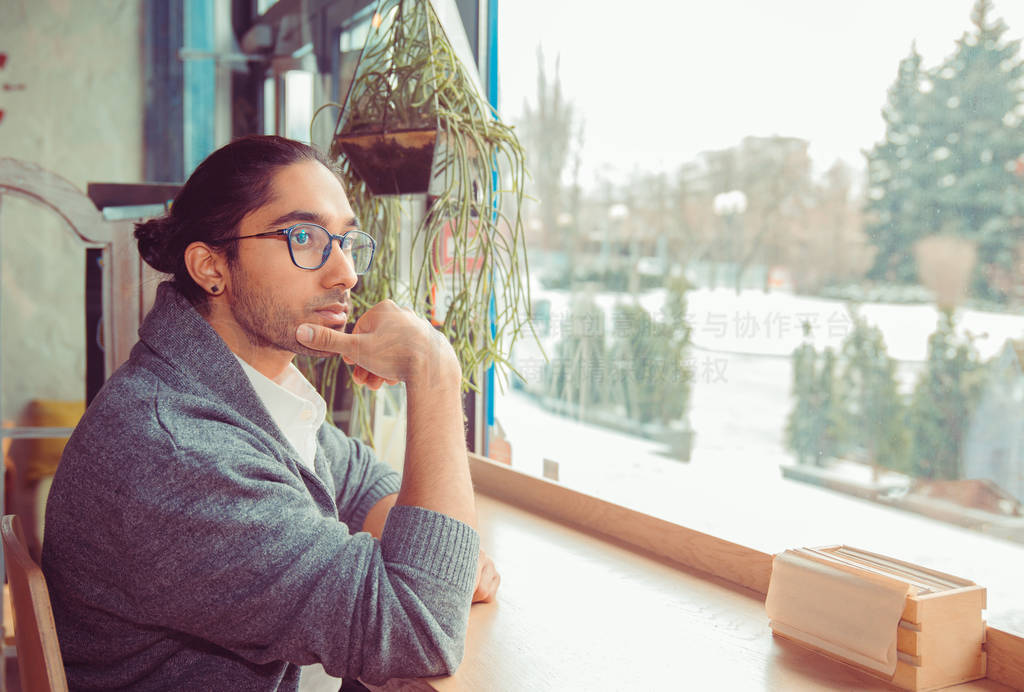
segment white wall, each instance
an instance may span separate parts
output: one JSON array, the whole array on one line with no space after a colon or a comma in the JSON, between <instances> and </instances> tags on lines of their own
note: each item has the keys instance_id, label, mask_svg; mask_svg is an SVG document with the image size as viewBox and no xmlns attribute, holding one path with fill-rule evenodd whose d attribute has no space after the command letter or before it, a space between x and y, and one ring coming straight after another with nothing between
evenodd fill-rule
<instances>
[{"instance_id":1,"label":"white wall","mask_svg":"<svg viewBox=\"0 0 1024 692\"><path fill-rule=\"evenodd\" d=\"M34 162L65 178L84 192L87 182L138 182L142 176L144 91L141 47L142 0L0 0L0 52L7 54L6 65L0 71L0 155ZM6 197L0 205L0 275L2 354L3 417L16 419L31 398L82 399L85 391L84 251L55 215L28 201Z\"/></svg>"}]
</instances>

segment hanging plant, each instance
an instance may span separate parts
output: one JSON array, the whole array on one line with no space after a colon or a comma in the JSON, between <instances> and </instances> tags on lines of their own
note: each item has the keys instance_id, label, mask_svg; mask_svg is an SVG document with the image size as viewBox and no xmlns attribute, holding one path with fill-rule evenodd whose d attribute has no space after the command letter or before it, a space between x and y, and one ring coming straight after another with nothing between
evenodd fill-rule
<instances>
[{"instance_id":1,"label":"hanging plant","mask_svg":"<svg viewBox=\"0 0 1024 692\"><path fill-rule=\"evenodd\" d=\"M509 360L513 343L530 327L528 270L521 212L525 177L524 153L512 128L502 122L482 95L476 81L456 55L429 0L380 0L345 104L338 119L329 153L337 160L352 205L365 230L376 238L379 246L374 266L353 293L354 319L381 300L389 298L429 317L451 342L462 366L464 389L478 389L475 380L484 367L493 364L503 386L513 368ZM408 234L409 264L405 273L399 265L399 237ZM409 197L408 193L426 193L426 210L416 213L422 197ZM368 406L357 400L357 416L368 416ZM337 368L340 358L325 367Z\"/></svg>"},{"instance_id":2,"label":"hanging plant","mask_svg":"<svg viewBox=\"0 0 1024 692\"><path fill-rule=\"evenodd\" d=\"M375 195L421 193L428 192L434 162L439 123L439 93L444 87L444 73L454 73L457 60L436 59L448 48L429 3L399 2L379 3L343 112L340 118L334 142L334 155L344 155L353 171Z\"/></svg>"}]
</instances>

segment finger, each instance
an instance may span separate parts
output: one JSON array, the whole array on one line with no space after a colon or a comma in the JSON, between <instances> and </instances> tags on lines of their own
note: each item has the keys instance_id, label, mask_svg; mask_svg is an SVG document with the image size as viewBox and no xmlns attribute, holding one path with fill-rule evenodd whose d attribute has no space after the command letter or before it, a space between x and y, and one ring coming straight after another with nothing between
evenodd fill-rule
<instances>
[{"instance_id":1,"label":"finger","mask_svg":"<svg viewBox=\"0 0 1024 692\"><path fill-rule=\"evenodd\" d=\"M360 334L349 334L322 326L307 323L299 326L296 331L296 339L302 345L315 350L338 354L357 355L358 351L358 346L362 338Z\"/></svg>"},{"instance_id":2,"label":"finger","mask_svg":"<svg viewBox=\"0 0 1024 692\"><path fill-rule=\"evenodd\" d=\"M500 575L496 570L492 570L491 577L488 584L487 602L493 601L495 597L500 584L501 579Z\"/></svg>"},{"instance_id":3,"label":"finger","mask_svg":"<svg viewBox=\"0 0 1024 692\"><path fill-rule=\"evenodd\" d=\"M384 378L380 377L360 366L356 366L353 370L352 379L358 384L367 387L376 391L382 386L385 381Z\"/></svg>"},{"instance_id":4,"label":"finger","mask_svg":"<svg viewBox=\"0 0 1024 692\"><path fill-rule=\"evenodd\" d=\"M477 587L473 596L473 602L479 603L494 602L497 590L500 583L500 577L496 571L491 570L486 574L481 582Z\"/></svg>"},{"instance_id":5,"label":"finger","mask_svg":"<svg viewBox=\"0 0 1024 692\"><path fill-rule=\"evenodd\" d=\"M359 366L355 366L352 371L352 378L353 382L359 385L364 385L369 374L366 370Z\"/></svg>"},{"instance_id":6,"label":"finger","mask_svg":"<svg viewBox=\"0 0 1024 692\"><path fill-rule=\"evenodd\" d=\"M493 601L500 579L499 575L492 559L485 553L483 549L479 550L476 581L472 602L489 602Z\"/></svg>"}]
</instances>

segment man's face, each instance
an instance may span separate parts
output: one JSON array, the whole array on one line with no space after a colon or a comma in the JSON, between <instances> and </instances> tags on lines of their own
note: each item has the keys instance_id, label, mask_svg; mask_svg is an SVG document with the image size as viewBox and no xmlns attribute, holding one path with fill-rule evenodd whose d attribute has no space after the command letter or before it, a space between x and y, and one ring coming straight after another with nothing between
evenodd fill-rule
<instances>
[{"instance_id":1,"label":"man's face","mask_svg":"<svg viewBox=\"0 0 1024 692\"><path fill-rule=\"evenodd\" d=\"M358 281L351 262L340 250L336 240L326 263L317 270L300 269L291 262L287 238L283 235L239 241L237 260L230 265L231 287L227 294L231 315L253 347L311 355L324 355L301 346L295 339L296 328L303 323L313 323L339 329L343 327L350 311L349 291ZM334 174L318 162L311 161L291 165L279 170L272 183L273 195L271 201L243 218L237 235L245 236L286 228L302 221L311 221L338 235L356 227L354 215L341 184Z\"/></svg>"}]
</instances>

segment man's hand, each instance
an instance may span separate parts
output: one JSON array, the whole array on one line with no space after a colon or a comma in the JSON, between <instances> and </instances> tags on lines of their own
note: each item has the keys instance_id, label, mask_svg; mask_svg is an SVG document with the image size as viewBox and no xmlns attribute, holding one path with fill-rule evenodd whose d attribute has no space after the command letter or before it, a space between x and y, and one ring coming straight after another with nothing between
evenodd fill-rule
<instances>
[{"instance_id":1,"label":"man's hand","mask_svg":"<svg viewBox=\"0 0 1024 692\"><path fill-rule=\"evenodd\" d=\"M400 505L417 506L447 515L472 527L476 526L475 502L467 458L461 397L462 373L454 350L447 340L424 319L386 299L374 306L357 321L351 334L311 324L300 324L295 331L298 344L323 355L340 354L346 362L355 366L353 374L355 381L376 389L385 382L406 382L406 446L402 482L396 503Z\"/></svg>"},{"instance_id":2,"label":"man's hand","mask_svg":"<svg viewBox=\"0 0 1024 692\"><path fill-rule=\"evenodd\" d=\"M500 583L500 577L491 558L481 549L479 554L477 572L476 585L472 600L473 603L482 602L493 602Z\"/></svg>"},{"instance_id":3,"label":"man's hand","mask_svg":"<svg viewBox=\"0 0 1024 692\"><path fill-rule=\"evenodd\" d=\"M317 351L341 355L346 363L353 365L353 381L376 390L384 383L394 384L399 381L426 380L431 377L446 377L454 373L461 377L458 361L450 344L424 318L386 299L374 306L356 321L351 335L311 323L298 326L296 337L300 344Z\"/></svg>"}]
</instances>

